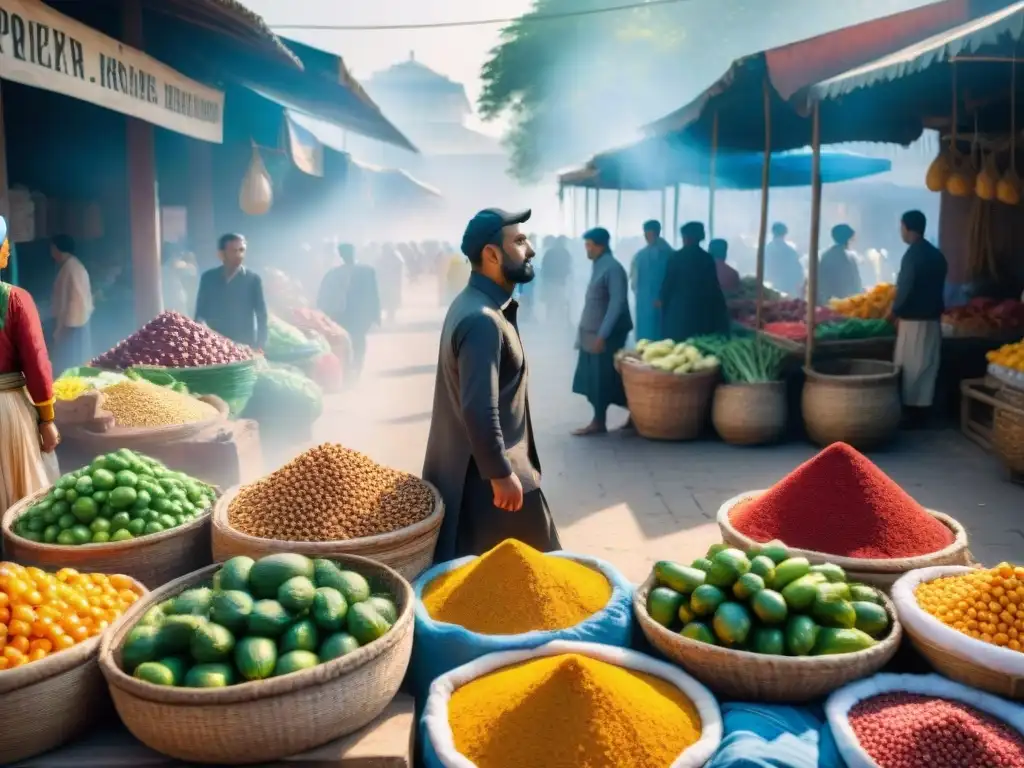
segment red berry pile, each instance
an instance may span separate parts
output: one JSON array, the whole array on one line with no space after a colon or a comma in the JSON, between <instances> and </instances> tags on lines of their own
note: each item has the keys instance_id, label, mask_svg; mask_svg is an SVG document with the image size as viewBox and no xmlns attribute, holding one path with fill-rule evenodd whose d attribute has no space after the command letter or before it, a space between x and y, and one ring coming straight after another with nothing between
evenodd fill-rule
<instances>
[{"instance_id":1,"label":"red berry pile","mask_svg":"<svg viewBox=\"0 0 1024 768\"><path fill-rule=\"evenodd\" d=\"M995 717L963 703L932 696L895 692L880 695L857 703L849 712L849 722L862 747L881 768L1024 768L1024 738L1016 731Z\"/></svg>"}]
</instances>

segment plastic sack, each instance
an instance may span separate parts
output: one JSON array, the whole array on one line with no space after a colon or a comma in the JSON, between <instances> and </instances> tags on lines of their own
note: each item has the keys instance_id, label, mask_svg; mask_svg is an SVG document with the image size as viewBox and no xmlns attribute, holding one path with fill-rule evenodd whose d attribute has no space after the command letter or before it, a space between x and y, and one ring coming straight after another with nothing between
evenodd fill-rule
<instances>
[{"instance_id":1,"label":"plastic sack","mask_svg":"<svg viewBox=\"0 0 1024 768\"><path fill-rule=\"evenodd\" d=\"M555 640L602 643L609 646L626 647L630 645L633 626L632 599L633 585L609 563L595 558L560 551L548 554L573 560L601 571L612 585L612 594L605 608L575 626L563 630L536 631L515 635L485 635L472 632L460 626L437 621L431 618L422 602L423 591L429 583L445 573L473 561L475 556L461 558L436 565L421 575L414 584L415 597L415 642L411 666L414 689L418 700L422 700L434 680L444 674L489 653L535 648Z\"/></svg>"},{"instance_id":2,"label":"plastic sack","mask_svg":"<svg viewBox=\"0 0 1024 768\"><path fill-rule=\"evenodd\" d=\"M848 720L849 711L860 701L888 692L898 691L936 696L961 702L992 715L1024 735L1024 708L1000 698L957 683L935 674L924 675L892 674L883 673L851 684L839 689L828 697L825 707L827 720L838 749L848 768L879 768L877 764L861 746Z\"/></svg>"},{"instance_id":3,"label":"plastic sack","mask_svg":"<svg viewBox=\"0 0 1024 768\"><path fill-rule=\"evenodd\" d=\"M1017 677L1024 677L1024 653L987 643L964 634L944 624L919 606L914 593L918 585L945 576L970 572L975 569L964 566L936 566L910 571L895 582L892 589L892 598L901 621L908 630L927 637L931 643L957 656L971 660L997 672Z\"/></svg>"},{"instance_id":4,"label":"plastic sack","mask_svg":"<svg viewBox=\"0 0 1024 768\"><path fill-rule=\"evenodd\" d=\"M253 144L251 160L247 171L243 179L239 193L239 207L246 214L255 216L264 215L270 210L273 200L272 182L261 157L257 147Z\"/></svg>"},{"instance_id":5,"label":"plastic sack","mask_svg":"<svg viewBox=\"0 0 1024 768\"><path fill-rule=\"evenodd\" d=\"M578 654L664 679L681 690L694 705L701 719L701 737L681 754L668 768L701 768L714 753L721 741L723 729L721 711L713 694L698 681L676 667L631 650L586 642L554 641L532 649L508 651L489 654L453 670L435 680L431 686L421 722L421 742L423 746L423 760L425 768L475 768L475 764L457 752L448 719L448 703L455 690L468 682L502 668L535 659L566 654ZM523 738L530 738L530 734L523 734Z\"/></svg>"},{"instance_id":6,"label":"plastic sack","mask_svg":"<svg viewBox=\"0 0 1024 768\"><path fill-rule=\"evenodd\" d=\"M841 768L842 763L830 730L819 707L800 707L742 702L722 704L724 736L718 749L705 768Z\"/></svg>"}]
</instances>

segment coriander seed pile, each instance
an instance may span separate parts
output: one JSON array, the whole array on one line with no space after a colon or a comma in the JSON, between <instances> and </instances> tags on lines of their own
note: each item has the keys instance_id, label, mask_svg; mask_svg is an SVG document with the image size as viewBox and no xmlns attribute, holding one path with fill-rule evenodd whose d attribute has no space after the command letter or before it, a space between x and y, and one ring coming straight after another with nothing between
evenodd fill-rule
<instances>
[{"instance_id":1,"label":"coriander seed pile","mask_svg":"<svg viewBox=\"0 0 1024 768\"><path fill-rule=\"evenodd\" d=\"M275 472L252 484L242 487L229 506L228 515L229 525L242 533L261 538L291 541L325 541L353 539L386 533L407 527L427 517L433 509L434 496L427 484L410 474L379 465L367 456L339 445L327 443L308 450Z\"/></svg>"},{"instance_id":2,"label":"coriander seed pile","mask_svg":"<svg viewBox=\"0 0 1024 768\"><path fill-rule=\"evenodd\" d=\"M219 414L215 407L193 397L143 380L129 380L106 387L102 391L104 409L112 414L118 426L132 428L154 428L198 422L216 418Z\"/></svg>"}]
</instances>

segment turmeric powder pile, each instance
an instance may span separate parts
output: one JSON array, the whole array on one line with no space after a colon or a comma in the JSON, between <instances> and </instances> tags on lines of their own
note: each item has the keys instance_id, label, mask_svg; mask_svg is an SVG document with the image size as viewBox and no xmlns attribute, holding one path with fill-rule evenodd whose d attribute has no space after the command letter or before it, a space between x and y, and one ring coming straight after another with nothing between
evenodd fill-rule
<instances>
[{"instance_id":1,"label":"turmeric powder pile","mask_svg":"<svg viewBox=\"0 0 1024 768\"><path fill-rule=\"evenodd\" d=\"M666 768L701 737L701 720L693 703L677 688L664 680L575 653L542 658L499 670L472 681L455 691L450 701L448 717L457 750L479 768L521 768L534 765L549 768Z\"/></svg>"},{"instance_id":2,"label":"turmeric powder pile","mask_svg":"<svg viewBox=\"0 0 1024 768\"><path fill-rule=\"evenodd\" d=\"M461 626L473 632L490 635L519 634L537 630L560 630L575 626L606 606L613 590L606 577L598 571L568 559L546 555L516 540L508 539L478 558L435 579L424 589L423 602L430 616L436 620Z\"/></svg>"}]
</instances>

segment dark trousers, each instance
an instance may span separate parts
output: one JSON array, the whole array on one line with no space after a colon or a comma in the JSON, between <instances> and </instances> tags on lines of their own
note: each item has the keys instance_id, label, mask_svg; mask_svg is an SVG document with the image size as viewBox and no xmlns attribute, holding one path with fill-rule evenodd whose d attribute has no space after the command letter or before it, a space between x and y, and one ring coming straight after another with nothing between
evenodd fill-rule
<instances>
[{"instance_id":1,"label":"dark trousers","mask_svg":"<svg viewBox=\"0 0 1024 768\"><path fill-rule=\"evenodd\" d=\"M493 494L490 482L480 476L474 464L470 465L464 488L457 531L456 556L481 555L507 539L516 539L542 552L555 551L561 549L557 531L544 495L539 488L524 494L523 508L516 512L509 512L496 508L493 503Z\"/></svg>"}]
</instances>

